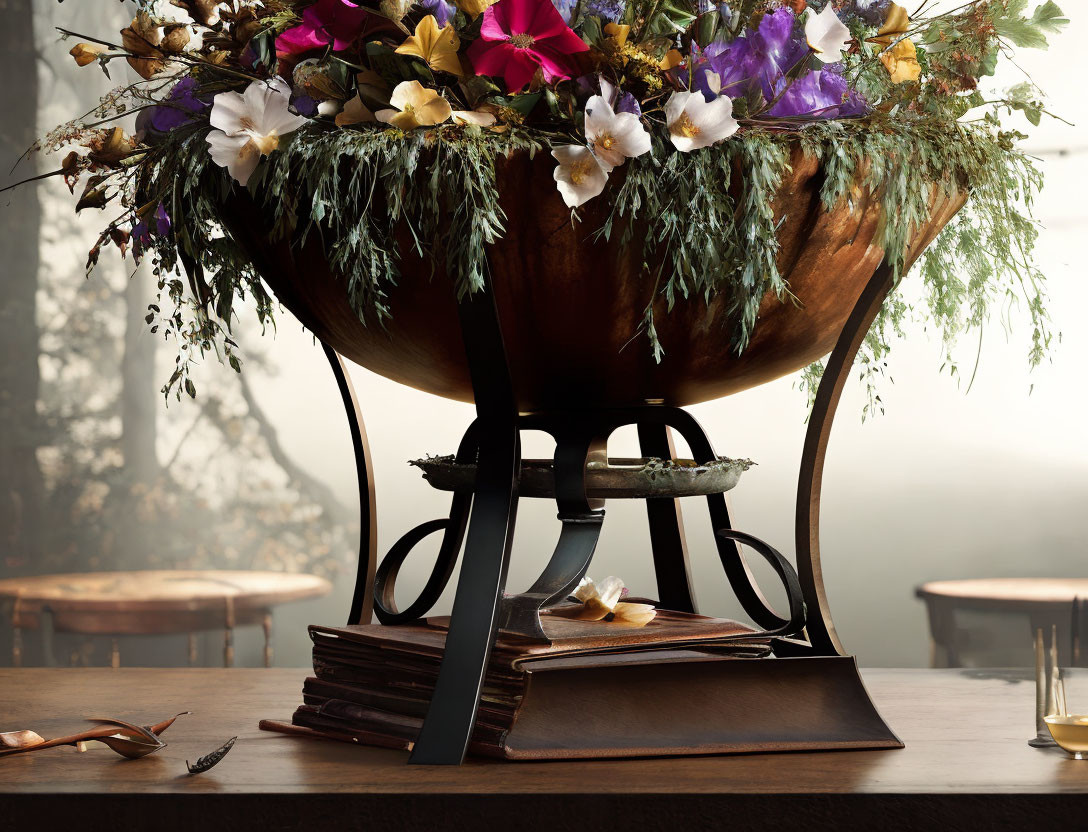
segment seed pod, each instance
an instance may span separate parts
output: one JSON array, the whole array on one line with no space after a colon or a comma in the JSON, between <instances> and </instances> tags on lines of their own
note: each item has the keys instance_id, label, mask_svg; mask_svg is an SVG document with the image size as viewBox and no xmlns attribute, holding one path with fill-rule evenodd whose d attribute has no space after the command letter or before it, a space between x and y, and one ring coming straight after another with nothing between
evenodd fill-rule
<instances>
[{"instance_id":1,"label":"seed pod","mask_svg":"<svg viewBox=\"0 0 1088 832\"><path fill-rule=\"evenodd\" d=\"M237 737L233 737L224 744L224 745L207 755L200 757L193 765L186 761L186 765L190 774L202 773L207 771L213 767L221 761L231 749L236 741Z\"/></svg>"}]
</instances>

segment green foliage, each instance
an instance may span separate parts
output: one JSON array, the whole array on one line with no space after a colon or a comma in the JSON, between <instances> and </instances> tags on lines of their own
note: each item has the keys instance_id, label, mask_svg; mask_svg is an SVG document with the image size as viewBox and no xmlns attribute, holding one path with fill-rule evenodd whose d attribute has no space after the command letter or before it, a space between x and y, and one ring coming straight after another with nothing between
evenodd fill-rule
<instances>
[{"instance_id":1,"label":"green foliage","mask_svg":"<svg viewBox=\"0 0 1088 832\"><path fill-rule=\"evenodd\" d=\"M1059 7L1050 0L1036 8L1031 17L1025 15L1029 0L1006 0L991 5L997 10L993 22L996 33L1018 47L1044 49L1048 47L1046 33L1058 33L1069 22Z\"/></svg>"},{"instance_id":2,"label":"green foliage","mask_svg":"<svg viewBox=\"0 0 1088 832\"><path fill-rule=\"evenodd\" d=\"M625 245L642 245L645 276L667 303L702 302L724 295L738 324L733 349L743 351L756 325L759 305L768 291L786 303L796 302L777 266L777 227L773 204L795 145L821 162L821 200L827 209L854 197L859 187L879 198L884 216L878 238L901 278L907 242L927 218L933 191L969 190L969 203L919 261L928 315L945 341L950 372L956 372L951 350L961 332L982 327L995 304L1023 303L1033 320L1030 362L1039 363L1050 341L1042 278L1029 257L1037 230L1027 211L1042 179L1027 157L984 126L874 115L865 119L817 122L798 132L749 128L722 145L687 154L667 152L660 137L653 153L629 161L613 188L611 216L597 233ZM482 288L487 246L503 234L505 218L496 181L496 158L514 152L538 153L550 149L545 136L516 129L503 133L449 126L428 131L304 129L259 167L248 190L275 233L300 241L318 233L361 321L379 323L388 315L387 296L398 281L402 247L442 268L463 295ZM161 287L172 303L157 324L184 344L171 389L188 390L187 358L212 349L236 366L230 334L235 299L254 297L262 325L270 322L273 306L247 256L220 222L224 197L232 186L225 172L209 161L200 128L159 148L141 190L171 207L182 253L209 282L166 280ZM858 367L870 387L883 372L891 340L911 311L898 295L892 295L870 333ZM659 359L669 346L658 341L651 308L647 308L643 331ZM166 274L173 266L170 244L161 246L158 266ZM811 392L818 374L813 368L803 382ZM873 392L866 412L880 407Z\"/></svg>"}]
</instances>

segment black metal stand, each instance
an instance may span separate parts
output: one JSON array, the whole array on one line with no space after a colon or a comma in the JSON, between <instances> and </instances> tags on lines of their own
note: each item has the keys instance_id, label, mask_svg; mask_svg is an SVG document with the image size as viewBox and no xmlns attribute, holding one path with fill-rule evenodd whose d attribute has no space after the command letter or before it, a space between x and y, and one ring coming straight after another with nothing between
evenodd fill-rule
<instances>
[{"instance_id":1,"label":"black metal stand","mask_svg":"<svg viewBox=\"0 0 1088 832\"><path fill-rule=\"evenodd\" d=\"M361 495L367 494L363 541L370 540L365 577L362 557L351 622L367 620L372 575L374 608L378 620L389 625L420 619L433 606L451 577L463 539L466 545L443 659L431 705L409 762L427 764L459 764L463 759L474 724L487 663L498 627L545 640L539 611L565 599L587 572L604 520L603 502L586 495L586 465L605 456L606 439L619 426L635 424L644 455L673 460L672 430L684 439L698 463L717 459L709 439L694 417L679 408L656 404L620 409L518 414L491 285L459 304L462 332L476 400L477 417L457 448L456 462L477 465L472 493L455 493L449 517L422 524L401 538L374 572L374 505L365 440L354 399L335 353L327 350L353 421L353 441L365 458L359 467ZM862 295L837 344L820 387L805 444L797 511L798 572L771 546L733 528L724 493L706 495L717 549L727 578L747 615L771 637L776 655L801 656L844 655L830 620L819 565L818 534L819 490L823 459L838 399L861 342L891 285L891 270L883 263ZM503 600L516 514L521 467L520 430L545 430L557 440L554 461L555 493L562 529L550 562L527 593ZM679 501L666 494L646 499L660 603L663 608L696 612ZM413 547L425 537L443 531L440 551L424 590L404 612L394 602L396 576ZM770 606L756 583L741 550L742 543L769 561L786 590L790 608L784 618Z\"/></svg>"}]
</instances>

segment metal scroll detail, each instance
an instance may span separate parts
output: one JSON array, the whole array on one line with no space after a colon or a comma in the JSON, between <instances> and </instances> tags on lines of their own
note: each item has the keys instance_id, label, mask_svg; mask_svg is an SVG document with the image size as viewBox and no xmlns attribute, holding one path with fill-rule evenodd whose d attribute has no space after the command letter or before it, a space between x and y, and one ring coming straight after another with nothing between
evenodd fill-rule
<instances>
[{"instance_id":1,"label":"metal scroll detail","mask_svg":"<svg viewBox=\"0 0 1088 832\"><path fill-rule=\"evenodd\" d=\"M400 624L420 619L433 607L448 583L455 567L465 535L472 503L472 493L458 493L453 496L449 518L435 520L419 525L399 539L390 550L377 569L374 588L375 615L382 624ZM401 567L415 546L425 538L439 531L444 532L439 552L427 582L415 601L403 611L398 610L395 600L395 585ZM475 421L462 439L455 459L460 463L475 462L478 448Z\"/></svg>"}]
</instances>

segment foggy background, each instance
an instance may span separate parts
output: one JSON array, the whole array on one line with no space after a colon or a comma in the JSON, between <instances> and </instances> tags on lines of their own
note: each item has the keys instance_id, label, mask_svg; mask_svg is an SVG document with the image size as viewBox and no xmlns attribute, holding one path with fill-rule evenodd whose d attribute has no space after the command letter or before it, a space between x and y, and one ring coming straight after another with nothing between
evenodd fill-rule
<instances>
[{"instance_id":1,"label":"foggy background","mask_svg":"<svg viewBox=\"0 0 1088 832\"><path fill-rule=\"evenodd\" d=\"M357 550L357 495L346 418L321 349L285 309L263 339L255 319L240 311L237 332L246 361L242 380L210 357L197 375L199 398L164 404L158 390L169 375L175 351L141 326L152 280L107 249L89 282L82 277L86 252L108 218L93 209L74 219L72 198L58 178L0 196L3 292L36 279L38 308L33 321L0 320L0 371L23 378L35 364L42 370L33 414L1 409L0 433L15 431L30 420L41 478L43 531L32 553L0 549L0 577L51 572L147 568L247 568L313 571L333 579L334 593L325 599L278 608L275 663L294 667L310 663L306 623L342 623L348 614ZM1044 228L1035 251L1048 278L1053 330L1062 333L1050 363L1028 372L1029 320L1014 307L986 326L973 389L941 372L941 343L915 323L895 346L880 394L887 413L862 424L863 387L848 384L829 448L823 486L822 547L831 611L845 646L868 666L922 666L929 660L925 607L913 597L914 586L931 579L992 576L1084 576L1088 469L1084 419L1088 334L1084 326L1088 155L1081 59L1088 24L1078 5L1065 0L1072 24L1047 53L1022 51L1016 60L1050 96L1050 109L1078 126L1045 119L1025 147L1040 154L1047 184L1035 211ZM131 18L118 3L0 0L0 16L33 9L33 40L9 26L1 32L3 138L0 181L31 136L88 109L112 84L94 67L78 70L51 28L59 23L89 34L115 33ZM805 429L806 401L792 377L692 409L721 453L757 461L731 496L735 523L791 555L797 471ZM382 555L407 529L448 512L449 495L432 490L406 460L453 451L473 415L472 407L415 391L353 366L373 453ZM610 502L591 576L620 575L637 595L655 592L643 503ZM684 508L701 612L739 616L716 558L704 502L688 499ZM520 507L508 592L525 589L546 562L559 529L553 504L526 500ZM183 638L122 643L126 663L184 664ZM422 585L438 545L435 536L419 547L402 572L403 606ZM28 96L27 53L38 50L37 129L20 132L17 116ZM237 635L238 664L258 664L260 637L243 631ZM964 379L970 378L979 341L968 335L957 349ZM638 456L633 428L614 435L610 454ZM550 440L527 433L525 457L549 456ZM35 324L40 355L30 355L15 329ZM0 622L0 663L9 661L10 626ZM40 209L34 245L27 238L28 218ZM1029 644L1026 622L1005 636ZM1019 82L1018 72L1005 66L1001 87ZM28 663L34 663L34 633L25 634ZM453 582L435 612L448 612ZM57 157L37 161L43 171L57 167Z\"/></svg>"}]
</instances>

